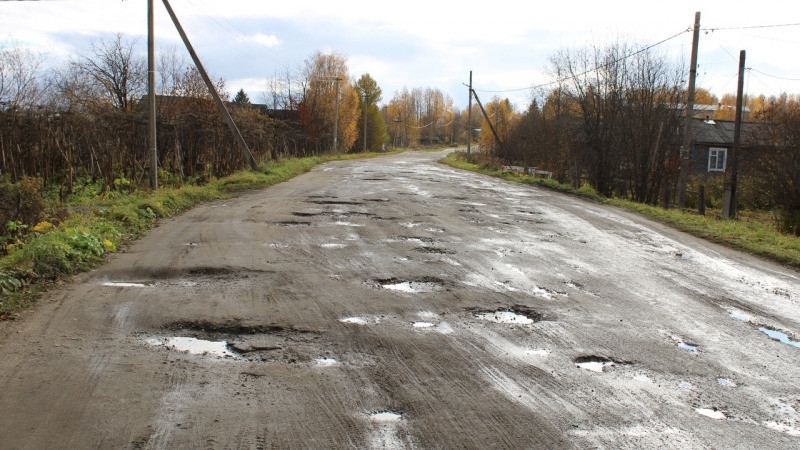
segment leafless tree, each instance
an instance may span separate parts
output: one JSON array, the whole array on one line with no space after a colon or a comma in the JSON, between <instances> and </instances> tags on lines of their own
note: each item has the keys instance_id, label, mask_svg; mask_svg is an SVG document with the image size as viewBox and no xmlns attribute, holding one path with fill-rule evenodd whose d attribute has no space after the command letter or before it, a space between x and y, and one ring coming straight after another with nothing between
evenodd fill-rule
<instances>
[{"instance_id":1,"label":"leafless tree","mask_svg":"<svg viewBox=\"0 0 800 450\"><path fill-rule=\"evenodd\" d=\"M102 39L91 44L91 54L78 56L72 63L80 73L86 75L101 88L107 99L115 108L125 111L131 111L137 99L146 92L147 80L146 58L136 52L136 40L131 41L126 39L119 33L109 40Z\"/></svg>"}]
</instances>

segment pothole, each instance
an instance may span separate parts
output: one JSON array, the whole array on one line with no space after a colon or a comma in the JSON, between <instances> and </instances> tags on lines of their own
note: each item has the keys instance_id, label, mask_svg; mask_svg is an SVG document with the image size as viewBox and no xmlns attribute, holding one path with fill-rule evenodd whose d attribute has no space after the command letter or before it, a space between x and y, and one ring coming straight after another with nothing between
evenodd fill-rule
<instances>
[{"instance_id":1,"label":"pothole","mask_svg":"<svg viewBox=\"0 0 800 450\"><path fill-rule=\"evenodd\" d=\"M101 283L102 286L113 287L128 287L141 288L150 286L154 283L150 282L134 282L112 281L106 281Z\"/></svg>"},{"instance_id":2,"label":"pothole","mask_svg":"<svg viewBox=\"0 0 800 450\"><path fill-rule=\"evenodd\" d=\"M620 363L612 359L594 355L589 356L581 356L574 359L574 362L578 368L594 372L604 372L606 368Z\"/></svg>"},{"instance_id":3,"label":"pothole","mask_svg":"<svg viewBox=\"0 0 800 450\"><path fill-rule=\"evenodd\" d=\"M168 349L191 354L221 357L224 358L239 356L237 354L229 350L227 341L212 341L188 337L164 337L162 338L150 338L145 341L148 345L157 347L162 346Z\"/></svg>"},{"instance_id":4,"label":"pothole","mask_svg":"<svg viewBox=\"0 0 800 450\"><path fill-rule=\"evenodd\" d=\"M445 249L434 247L422 246L424 247L417 247L412 250L422 253L431 254L455 254L456 252L452 250Z\"/></svg>"},{"instance_id":5,"label":"pothole","mask_svg":"<svg viewBox=\"0 0 800 450\"><path fill-rule=\"evenodd\" d=\"M689 344L682 342L677 343L678 347L691 352L696 353L697 351L697 347L698 346Z\"/></svg>"},{"instance_id":6,"label":"pothole","mask_svg":"<svg viewBox=\"0 0 800 450\"><path fill-rule=\"evenodd\" d=\"M316 365L322 367L330 367L338 365L339 363L340 362L333 358L323 357L319 357L321 358L316 358L315 361Z\"/></svg>"},{"instance_id":7,"label":"pothole","mask_svg":"<svg viewBox=\"0 0 800 450\"><path fill-rule=\"evenodd\" d=\"M766 334L772 339L792 346L800 348L800 342L791 340L787 334L768 327L759 327L760 331Z\"/></svg>"},{"instance_id":8,"label":"pothole","mask_svg":"<svg viewBox=\"0 0 800 450\"><path fill-rule=\"evenodd\" d=\"M524 305L514 305L508 309L492 311L479 311L475 312L475 317L479 319L497 323L525 325L533 323L542 320L544 315Z\"/></svg>"},{"instance_id":9,"label":"pothole","mask_svg":"<svg viewBox=\"0 0 800 450\"><path fill-rule=\"evenodd\" d=\"M415 328L430 328L435 326L435 324L430 322L413 322L412 325Z\"/></svg>"},{"instance_id":10,"label":"pothole","mask_svg":"<svg viewBox=\"0 0 800 450\"><path fill-rule=\"evenodd\" d=\"M715 408L696 408L695 411L699 414L712 419L718 420L722 420L726 419L726 415L721 411Z\"/></svg>"},{"instance_id":11,"label":"pothole","mask_svg":"<svg viewBox=\"0 0 800 450\"><path fill-rule=\"evenodd\" d=\"M370 414L370 420L383 423L390 422L397 422L402 420L402 415L395 412L389 411L384 411L382 412L377 412Z\"/></svg>"},{"instance_id":12,"label":"pothole","mask_svg":"<svg viewBox=\"0 0 800 450\"><path fill-rule=\"evenodd\" d=\"M362 206L366 203L358 201L336 200L309 200L308 203L323 205L328 205L351 206Z\"/></svg>"},{"instance_id":13,"label":"pothole","mask_svg":"<svg viewBox=\"0 0 800 450\"><path fill-rule=\"evenodd\" d=\"M305 221L279 221L275 222L272 222L273 225L278 226L293 228L296 227L306 227L311 225L311 222Z\"/></svg>"},{"instance_id":14,"label":"pothole","mask_svg":"<svg viewBox=\"0 0 800 450\"><path fill-rule=\"evenodd\" d=\"M736 312L732 312L731 311L730 316L731 317L738 320L746 322L750 321L751 317L749 315L741 313Z\"/></svg>"},{"instance_id":15,"label":"pothole","mask_svg":"<svg viewBox=\"0 0 800 450\"><path fill-rule=\"evenodd\" d=\"M414 279L401 279L393 278L376 280L381 288L391 290L408 293L426 293L439 291L445 289L445 284L443 280L433 277L421 277Z\"/></svg>"}]
</instances>

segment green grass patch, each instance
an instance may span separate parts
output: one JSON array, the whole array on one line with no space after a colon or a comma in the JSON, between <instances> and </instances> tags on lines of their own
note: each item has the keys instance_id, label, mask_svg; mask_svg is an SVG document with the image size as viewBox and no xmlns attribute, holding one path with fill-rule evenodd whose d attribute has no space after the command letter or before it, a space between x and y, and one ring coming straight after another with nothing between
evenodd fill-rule
<instances>
[{"instance_id":1,"label":"green grass patch","mask_svg":"<svg viewBox=\"0 0 800 450\"><path fill-rule=\"evenodd\" d=\"M201 202L228 198L243 190L266 188L307 172L320 163L336 160L346 160L385 155L372 153L323 156L282 160L261 164L258 171L240 171L224 178L212 179L203 185L185 185L179 188L163 188L156 191L140 191L133 194L117 191L101 196L99 186L90 185L61 208L70 212L67 218L55 226L45 221L42 225L30 226L31 232L6 249L7 255L0 259L0 320L12 318L20 311L31 306L39 292L46 290L51 283L100 264L105 254L116 251L121 246L146 233L159 219L168 218L187 210Z\"/></svg>"},{"instance_id":2,"label":"green grass patch","mask_svg":"<svg viewBox=\"0 0 800 450\"><path fill-rule=\"evenodd\" d=\"M537 185L562 192L587 198L607 204L627 209L669 225L677 229L699 237L794 267L800 268L800 238L779 232L774 214L767 212L741 211L737 220L726 220L715 214L699 215L692 212L675 209L667 209L625 200L604 198L595 192L590 186L585 184L579 189L575 189L571 186L558 183L551 179L538 178L502 171L498 168L479 165L467 162L458 153L452 153L440 161L453 167L496 177L515 182Z\"/></svg>"}]
</instances>

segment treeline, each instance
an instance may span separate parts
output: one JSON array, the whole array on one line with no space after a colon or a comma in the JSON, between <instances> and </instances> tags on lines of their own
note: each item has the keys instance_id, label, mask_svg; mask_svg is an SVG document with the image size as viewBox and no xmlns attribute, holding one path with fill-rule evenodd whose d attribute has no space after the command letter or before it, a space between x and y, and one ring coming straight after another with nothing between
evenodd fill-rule
<instances>
[{"instance_id":1,"label":"treeline","mask_svg":"<svg viewBox=\"0 0 800 450\"><path fill-rule=\"evenodd\" d=\"M484 156L492 159L494 164L517 165L552 172L558 181L576 186L586 183L604 196L614 196L649 204L675 205L681 167L681 147L684 133L686 68L682 62L673 60L651 48L618 43L610 46L563 50L552 56L548 67L554 81L536 93L528 108L520 113L508 100L493 98L485 107L499 138L495 137L484 117L481 128L480 141ZM787 95L769 98L762 95L745 101L747 112L744 119L765 124L742 138L742 148L760 148L757 153L743 155L748 164L738 175L737 201L743 208L777 211L784 231L800 234L800 105L798 98ZM692 196L686 205L697 206L699 187L704 186L707 206L720 207L724 183L730 182L730 170L715 176L695 172L689 176L688 189ZM694 104L717 106L706 119L730 120L734 118L736 95L725 95L721 101L706 91L699 88ZM473 118L481 113L473 110Z\"/></svg>"}]
</instances>

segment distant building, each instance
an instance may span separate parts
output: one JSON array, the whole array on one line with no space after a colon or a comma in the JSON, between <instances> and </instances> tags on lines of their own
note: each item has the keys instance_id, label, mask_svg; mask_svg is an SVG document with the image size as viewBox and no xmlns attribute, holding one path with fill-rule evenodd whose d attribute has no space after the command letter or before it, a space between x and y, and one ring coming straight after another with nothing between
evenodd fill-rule
<instances>
[{"instance_id":1,"label":"distant building","mask_svg":"<svg viewBox=\"0 0 800 450\"><path fill-rule=\"evenodd\" d=\"M724 174L729 165L729 157L734 146L734 121L695 118L692 127L692 170L693 174L719 175ZM759 140L761 129L769 124L750 122L743 122L741 127L739 164L744 166L752 162L759 153L768 151L775 146Z\"/></svg>"}]
</instances>

